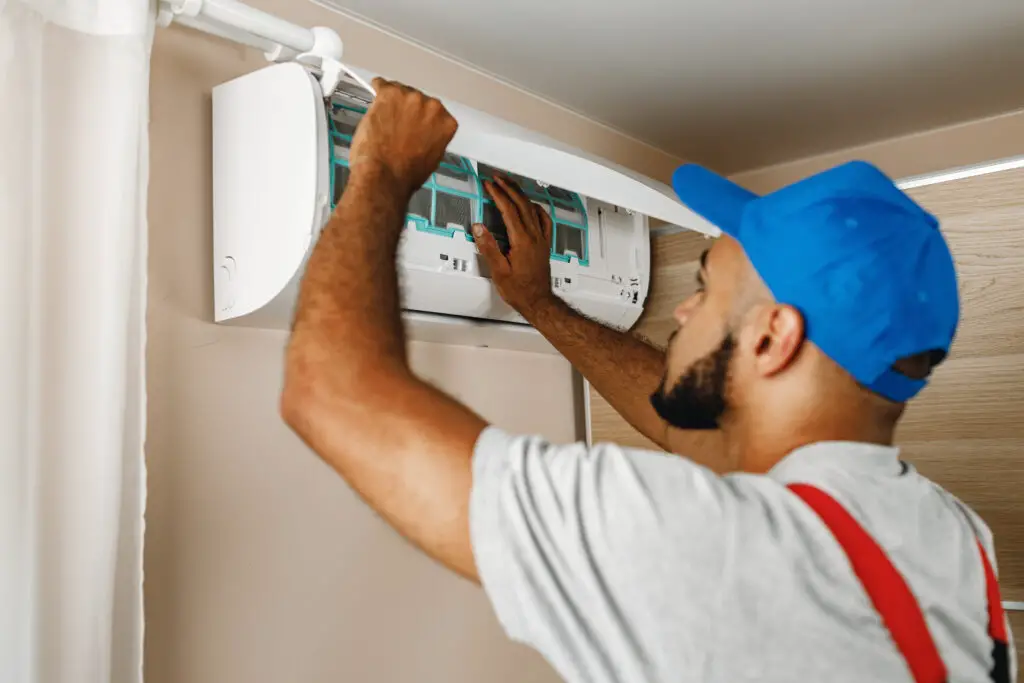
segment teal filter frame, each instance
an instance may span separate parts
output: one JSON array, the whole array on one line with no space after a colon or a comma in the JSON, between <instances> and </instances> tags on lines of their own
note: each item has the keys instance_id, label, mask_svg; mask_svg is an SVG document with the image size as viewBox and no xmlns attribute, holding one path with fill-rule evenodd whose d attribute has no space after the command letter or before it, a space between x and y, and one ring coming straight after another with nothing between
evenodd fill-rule
<instances>
[{"instance_id":1,"label":"teal filter frame","mask_svg":"<svg viewBox=\"0 0 1024 683\"><path fill-rule=\"evenodd\" d=\"M473 242L471 227L473 223L485 223L504 250L508 247L503 225L493 203L483 187L483 181L492 179L496 172L514 179L533 203L544 208L552 220L551 260L568 263L574 260L581 266L589 266L589 223L585 203L579 194L482 164L475 166L468 158L446 153L440 167L412 197L407 215L407 224L413 225L416 230L450 238L461 232L467 241ZM330 145L330 174L332 210L340 199L349 175L348 153L357 124L367 110L363 102L338 90L331 98L327 108Z\"/></svg>"}]
</instances>

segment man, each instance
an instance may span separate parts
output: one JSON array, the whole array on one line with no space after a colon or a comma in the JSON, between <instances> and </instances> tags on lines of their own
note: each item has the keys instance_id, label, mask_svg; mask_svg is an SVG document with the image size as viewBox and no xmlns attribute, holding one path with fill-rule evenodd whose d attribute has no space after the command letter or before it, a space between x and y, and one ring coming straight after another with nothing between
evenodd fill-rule
<instances>
[{"instance_id":1,"label":"man","mask_svg":"<svg viewBox=\"0 0 1024 683\"><path fill-rule=\"evenodd\" d=\"M536 648L570 681L1008 681L1014 662L991 565L992 535L979 517L900 460L891 441L902 410L949 349L959 316L953 261L933 219L866 163L842 166L761 199L696 166L683 166L673 178L681 199L725 233L701 260L700 291L677 308L679 327L666 353L579 316L551 294L549 267L550 221L504 179L488 187L508 227L511 249L505 257L485 229L474 233L501 295L552 342L635 427L679 457L610 445L559 447L534 437L508 435L411 373L406 357L394 264L409 197L438 165L457 125L440 103L399 84L377 81L378 95L352 142L350 183L307 264L289 349L281 408L286 421L400 533L455 572L482 583L507 634ZM737 472L722 477L686 458L691 450L737 463Z\"/></svg>"}]
</instances>

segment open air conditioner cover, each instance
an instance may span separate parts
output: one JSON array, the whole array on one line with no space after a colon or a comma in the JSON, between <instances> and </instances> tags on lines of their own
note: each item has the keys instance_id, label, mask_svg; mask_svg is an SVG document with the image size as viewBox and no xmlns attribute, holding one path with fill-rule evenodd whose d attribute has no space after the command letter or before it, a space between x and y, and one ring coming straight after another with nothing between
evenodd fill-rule
<instances>
[{"instance_id":1,"label":"open air conditioner cover","mask_svg":"<svg viewBox=\"0 0 1024 683\"><path fill-rule=\"evenodd\" d=\"M714 229L679 203L668 187L522 128L447 100L443 102L461 124L440 168L411 199L399 252L399 272L410 337L427 340L548 351L551 347L499 298L473 242L470 225L483 222L503 245L508 246L501 219L481 184L497 170L513 175L532 201L551 215L554 227L551 249L553 291L583 313L615 328L627 329L638 319L648 290L650 269L648 215L713 234ZM354 132L372 97L354 81L345 80L327 98L305 66L288 62L267 67L216 87L213 92L213 125L215 318L220 322L232 321L262 327L285 328L289 325L298 282L313 244L344 190L348 177L348 151Z\"/></svg>"}]
</instances>

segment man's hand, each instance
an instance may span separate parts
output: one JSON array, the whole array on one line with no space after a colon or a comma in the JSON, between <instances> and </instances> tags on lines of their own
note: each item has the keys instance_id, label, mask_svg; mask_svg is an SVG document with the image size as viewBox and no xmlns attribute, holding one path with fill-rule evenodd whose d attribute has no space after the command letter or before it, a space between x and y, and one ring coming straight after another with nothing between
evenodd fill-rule
<instances>
[{"instance_id":1,"label":"man's hand","mask_svg":"<svg viewBox=\"0 0 1024 683\"><path fill-rule=\"evenodd\" d=\"M484 225L474 225L474 235L481 255L490 267L492 280L504 300L515 309L557 349L627 421L643 435L666 450L682 454L719 472L727 471L730 465L720 431L687 431L672 429L654 412L649 399L665 372L665 353L630 334L609 328L578 313L552 292L550 266L552 218L528 199L510 179L497 178L495 183L486 183L486 187L500 212L508 233L510 248L507 257L502 254L494 238Z\"/></svg>"},{"instance_id":2,"label":"man's hand","mask_svg":"<svg viewBox=\"0 0 1024 683\"><path fill-rule=\"evenodd\" d=\"M372 81L378 95L357 127L350 152L350 166L354 174L373 169L382 170L395 181L401 190L410 194L420 187L439 166L446 148L456 132L458 124L441 102L405 85L377 78Z\"/></svg>"},{"instance_id":3,"label":"man's hand","mask_svg":"<svg viewBox=\"0 0 1024 683\"><path fill-rule=\"evenodd\" d=\"M493 182L485 182L485 187L497 206L507 230L510 248L507 256L502 254L494 238L484 225L473 225L474 236L480 253L490 268L492 280L504 300L526 318L540 305L553 297L551 286L550 257L552 230L552 218L543 208L531 202L509 179L499 177Z\"/></svg>"}]
</instances>

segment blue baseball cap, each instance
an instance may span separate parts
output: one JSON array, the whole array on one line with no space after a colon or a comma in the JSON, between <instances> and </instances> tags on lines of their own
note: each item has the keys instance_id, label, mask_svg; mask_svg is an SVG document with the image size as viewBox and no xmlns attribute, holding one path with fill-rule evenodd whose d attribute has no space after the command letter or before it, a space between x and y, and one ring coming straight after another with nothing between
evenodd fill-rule
<instances>
[{"instance_id":1,"label":"blue baseball cap","mask_svg":"<svg viewBox=\"0 0 1024 683\"><path fill-rule=\"evenodd\" d=\"M927 382L905 376L892 367L901 358L932 351L948 352L959 320L959 298L953 258L936 219L900 190L890 178L869 163L856 161L827 170L761 197L698 165L688 164L676 169L672 184L681 201L740 243L753 266L778 302L796 307L804 317L807 338L867 388L894 401L903 402L917 394Z\"/></svg>"}]
</instances>

